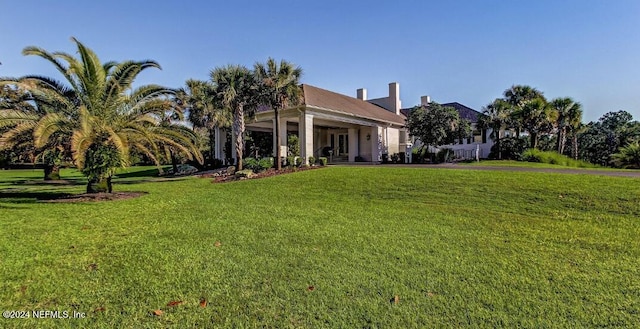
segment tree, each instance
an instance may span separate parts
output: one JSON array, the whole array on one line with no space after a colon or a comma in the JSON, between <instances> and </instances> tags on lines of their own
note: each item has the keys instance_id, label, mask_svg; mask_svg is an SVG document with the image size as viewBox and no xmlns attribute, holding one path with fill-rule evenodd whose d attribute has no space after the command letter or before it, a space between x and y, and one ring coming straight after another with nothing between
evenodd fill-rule
<instances>
[{"instance_id":1,"label":"tree","mask_svg":"<svg viewBox=\"0 0 640 329\"><path fill-rule=\"evenodd\" d=\"M527 102L521 107L517 108L513 115L520 123L522 128L523 128L530 134L530 148L537 148L540 134L550 133L553 128L553 122L555 122L556 114L546 101L544 98L536 98Z\"/></svg>"},{"instance_id":2,"label":"tree","mask_svg":"<svg viewBox=\"0 0 640 329\"><path fill-rule=\"evenodd\" d=\"M525 85L513 85L512 87L504 91L504 98L507 103L511 105L509 110L510 114L509 127L516 130L516 137L519 137L523 128L523 123L519 115L523 110L525 105L535 99L544 99L543 93L532 87Z\"/></svg>"},{"instance_id":3,"label":"tree","mask_svg":"<svg viewBox=\"0 0 640 329\"><path fill-rule=\"evenodd\" d=\"M430 146L434 147L442 145L453 144L457 139L468 136L472 130L468 120L461 119L458 112L453 107L444 107L432 101L428 106L416 106L410 112L406 122L410 135L417 137L423 144L423 146Z\"/></svg>"},{"instance_id":4,"label":"tree","mask_svg":"<svg viewBox=\"0 0 640 329\"><path fill-rule=\"evenodd\" d=\"M67 104L39 118L31 116L27 119L36 120L33 130L35 147L42 147L58 134L70 138L70 147L73 159L76 165L88 179L87 188L88 193L112 191L111 179L117 168L128 165L130 148L135 148L147 155L159 166L156 156L159 152L160 143L171 146L188 156L201 157L189 137L184 135L182 130L173 127L161 126L161 117L173 108L171 97L175 94L174 90L156 85L146 85L135 88L132 85L139 73L149 68L160 68L158 63L151 60L102 63L94 52L76 39L72 38L77 47L78 58L63 52L51 53L38 47L26 47L22 54L38 56L50 62L60 73L68 84L56 83L66 88L56 91L47 87L48 81L56 81L48 78L32 77L28 79L30 92L44 92L49 102ZM60 91L65 90L75 97L69 98ZM69 103L69 99L73 99L74 103Z\"/></svg>"},{"instance_id":5,"label":"tree","mask_svg":"<svg viewBox=\"0 0 640 329\"><path fill-rule=\"evenodd\" d=\"M490 137L495 143L498 154L498 159L502 159L502 149L500 144L502 139L501 132L506 127L509 122L510 110L510 104L503 99L497 98L483 109L483 115L479 117L478 126L483 129L489 128L492 130Z\"/></svg>"},{"instance_id":6,"label":"tree","mask_svg":"<svg viewBox=\"0 0 640 329\"><path fill-rule=\"evenodd\" d=\"M568 97L563 98L557 98L552 100L550 104L557 114L556 126L557 132L556 149L558 153L563 154L565 148L567 136L570 135L575 136L575 133L581 124L582 114L581 104Z\"/></svg>"},{"instance_id":7,"label":"tree","mask_svg":"<svg viewBox=\"0 0 640 329\"><path fill-rule=\"evenodd\" d=\"M48 115L57 112L71 115L73 108L78 101L73 91L56 81L45 77L35 76L27 76L19 78L5 78L0 81L0 127L4 127L0 141L0 149L21 150L32 150L34 160L38 158L42 160L44 172L44 180L55 180L60 179L59 171L62 160L69 157L70 151L70 135L68 130L62 130L50 136L49 140L45 143L36 147L33 136L39 121ZM50 97L57 94L59 97Z\"/></svg>"},{"instance_id":8,"label":"tree","mask_svg":"<svg viewBox=\"0 0 640 329\"><path fill-rule=\"evenodd\" d=\"M590 122L585 126L583 131L578 134L577 139L577 144L579 144L579 158L587 161L605 166L609 165L612 159L611 156L618 151L620 147L634 142L640 139L640 122L634 120L630 113L623 111L605 113L597 122Z\"/></svg>"},{"instance_id":9,"label":"tree","mask_svg":"<svg viewBox=\"0 0 640 329\"><path fill-rule=\"evenodd\" d=\"M215 68L211 73L211 79L214 85L216 96L224 108L231 110L233 114L233 128L235 140L236 160L237 170L243 170L243 162L242 164L244 145L245 121L245 114L251 116L255 113L256 105L256 86L254 76L250 70L243 66L235 65L227 65L229 66Z\"/></svg>"},{"instance_id":10,"label":"tree","mask_svg":"<svg viewBox=\"0 0 640 329\"><path fill-rule=\"evenodd\" d=\"M281 161L282 157L280 145L281 145L280 126L280 111L285 109L290 106L294 106L298 104L302 96L302 91L299 85L302 73L302 69L282 59L279 64L272 58L269 58L265 63L256 63L254 66L254 72L256 76L260 98L260 103L266 105L274 111L275 120L276 150L276 169L280 170L282 165Z\"/></svg>"},{"instance_id":11,"label":"tree","mask_svg":"<svg viewBox=\"0 0 640 329\"><path fill-rule=\"evenodd\" d=\"M215 130L218 128L226 128L231 126L233 121L232 112L227 108L223 107L216 97L216 92L215 87L211 82L191 79L186 81L186 89L179 90L177 99L180 104L188 113L188 120L192 123L194 128L201 128L206 129L209 139L209 143L210 157L212 161L211 165L213 165L213 159L215 155L215 142L220 142L215 140Z\"/></svg>"}]
</instances>

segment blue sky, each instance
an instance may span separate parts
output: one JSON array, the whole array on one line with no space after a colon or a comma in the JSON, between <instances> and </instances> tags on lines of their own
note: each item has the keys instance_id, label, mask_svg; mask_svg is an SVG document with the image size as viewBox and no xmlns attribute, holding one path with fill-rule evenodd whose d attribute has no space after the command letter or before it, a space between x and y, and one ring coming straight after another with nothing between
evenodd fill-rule
<instances>
[{"instance_id":1,"label":"blue sky","mask_svg":"<svg viewBox=\"0 0 640 329\"><path fill-rule=\"evenodd\" d=\"M370 98L386 97L388 82L399 81L403 108L418 104L422 95L429 95L439 103L457 101L479 110L513 84L528 84L544 92L547 98L570 96L584 105L584 121L595 120L608 111L627 110L640 120L640 0L523 1L518 0L418 1L128 1L66 1L0 0L0 76L18 76L26 74L41 74L59 77L49 64L38 58L21 56L24 46L34 45L53 51L75 52L69 37L74 36L96 51L102 60L153 59L163 65L163 71L144 72L138 82L180 87L188 78L207 79L211 68L232 63L250 66L269 57L290 60L304 69L303 83L354 96L357 88L366 87Z\"/></svg>"}]
</instances>

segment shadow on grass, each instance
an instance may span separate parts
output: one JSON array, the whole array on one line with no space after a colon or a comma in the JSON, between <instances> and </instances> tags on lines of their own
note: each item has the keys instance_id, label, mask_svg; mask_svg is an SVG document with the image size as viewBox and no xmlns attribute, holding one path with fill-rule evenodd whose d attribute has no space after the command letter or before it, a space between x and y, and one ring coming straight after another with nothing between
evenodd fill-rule
<instances>
[{"instance_id":1,"label":"shadow on grass","mask_svg":"<svg viewBox=\"0 0 640 329\"><path fill-rule=\"evenodd\" d=\"M118 173L117 172L116 177L121 178L132 178L155 177L155 178L159 177L159 172L157 168L152 168L146 170L127 172ZM163 170L169 169L167 168L163 168Z\"/></svg>"},{"instance_id":2,"label":"shadow on grass","mask_svg":"<svg viewBox=\"0 0 640 329\"><path fill-rule=\"evenodd\" d=\"M67 198L75 194L72 193L60 192L42 192L24 191L20 191L4 192L0 191L0 202L15 203L34 203L40 201L54 200L58 199Z\"/></svg>"}]
</instances>

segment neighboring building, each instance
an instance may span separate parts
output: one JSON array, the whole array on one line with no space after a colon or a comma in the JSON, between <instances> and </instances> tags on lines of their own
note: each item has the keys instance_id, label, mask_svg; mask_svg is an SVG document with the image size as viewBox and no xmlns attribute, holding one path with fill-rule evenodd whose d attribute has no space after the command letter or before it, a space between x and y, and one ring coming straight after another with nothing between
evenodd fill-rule
<instances>
[{"instance_id":1,"label":"neighboring building","mask_svg":"<svg viewBox=\"0 0 640 329\"><path fill-rule=\"evenodd\" d=\"M446 148L453 150L456 158L472 159L476 159L476 152L479 152L479 158L488 158L493 143L489 137L491 133L492 129L482 129L478 128L478 121L482 113L477 111L457 102L439 104L444 107L453 107L459 114L461 119L466 119L471 123L472 131L468 137L459 139L455 144L444 145L428 150L434 153ZM429 96L421 96L421 107L427 106L431 101ZM401 112L407 117L412 108L401 109ZM421 146L420 141L415 141L414 149Z\"/></svg>"},{"instance_id":2,"label":"neighboring building","mask_svg":"<svg viewBox=\"0 0 640 329\"><path fill-rule=\"evenodd\" d=\"M410 154L412 144L405 129L406 116L401 109L401 101L399 97L399 84L392 81L389 85L389 96L368 100L366 89L358 89L355 98L305 84L301 85L303 93L303 101L301 105L280 111L280 118L281 154L287 155L287 133L292 132L297 133L300 145L300 153L303 163L307 163L310 157L327 156L332 161L355 161L380 162L384 156L405 152ZM247 130L271 132L273 137L273 154L276 154L275 122L274 113L271 109L257 112L254 120L248 120L246 124ZM223 134L216 130L216 146L215 158L223 159ZM468 109L470 117L477 112L458 104L462 110ZM235 148L232 148L232 158L235 158Z\"/></svg>"}]
</instances>

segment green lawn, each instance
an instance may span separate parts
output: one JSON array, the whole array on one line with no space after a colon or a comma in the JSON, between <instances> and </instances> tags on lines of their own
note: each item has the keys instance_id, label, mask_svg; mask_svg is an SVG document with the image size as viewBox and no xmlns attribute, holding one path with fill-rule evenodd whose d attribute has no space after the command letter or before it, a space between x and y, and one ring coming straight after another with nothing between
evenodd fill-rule
<instances>
[{"instance_id":1,"label":"green lawn","mask_svg":"<svg viewBox=\"0 0 640 329\"><path fill-rule=\"evenodd\" d=\"M85 319L0 319L0 327L95 327L109 328L154 327L373 327L398 328L447 327L633 327L640 324L640 179L583 175L365 166L361 167L333 167L256 180L213 185L208 179L188 178L159 182L131 172L114 189L150 192L140 198L99 203L61 204L36 203L32 191L44 190L48 193L82 192L84 180L68 170L62 176L80 185L58 186L34 184L41 171L0 171L0 310L50 310L86 312ZM209 301L206 309L199 306L201 297ZM151 315L157 308L165 312L159 316ZM185 302L168 308L170 301Z\"/></svg>"}]
</instances>

